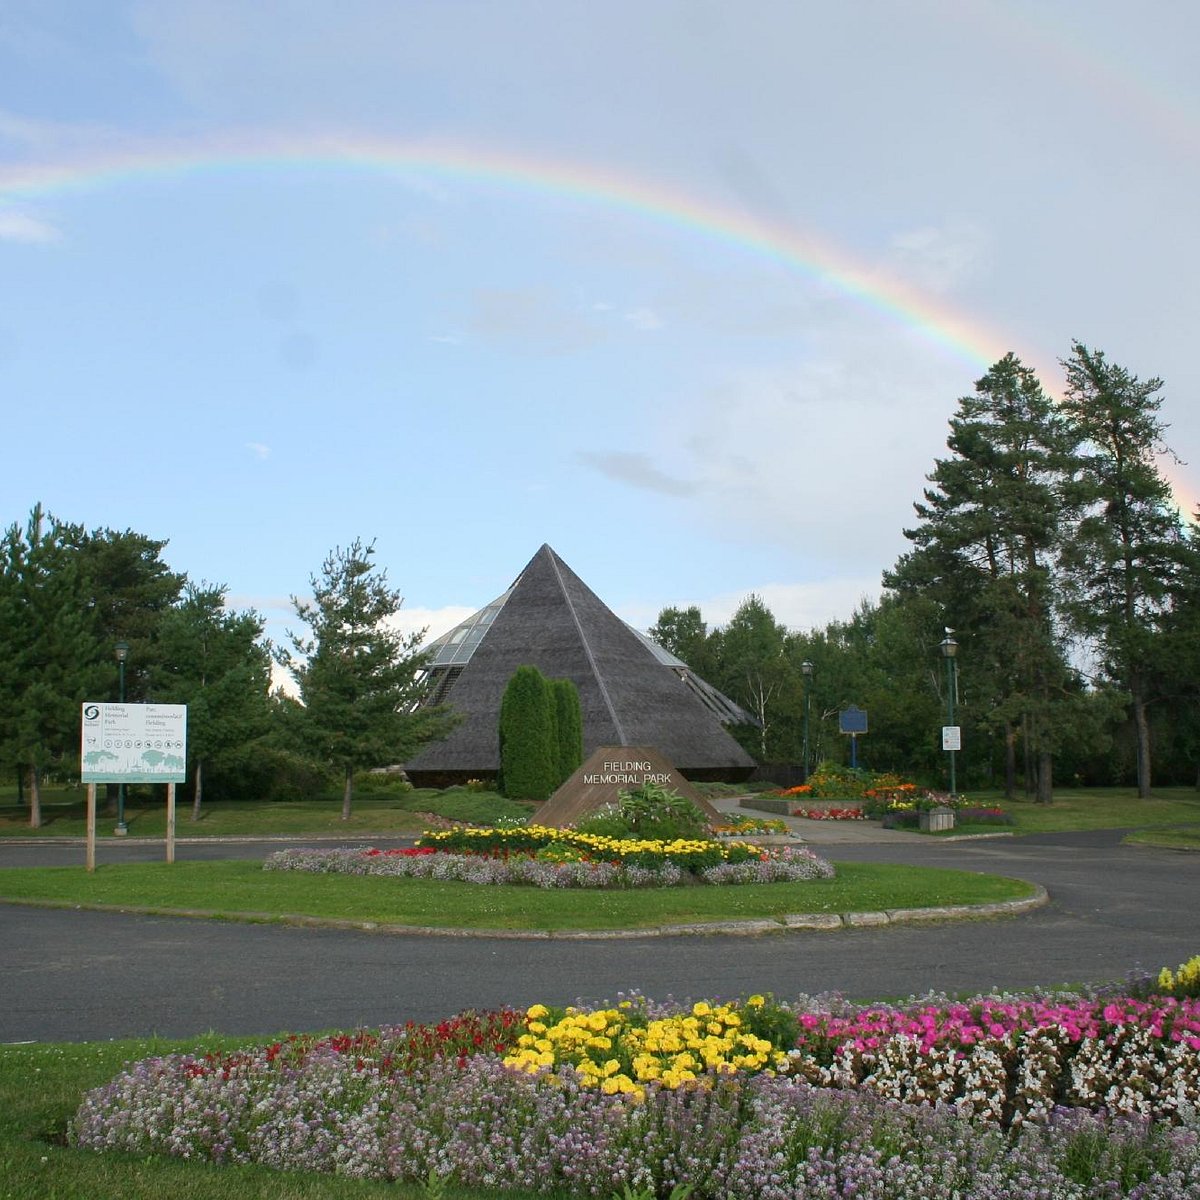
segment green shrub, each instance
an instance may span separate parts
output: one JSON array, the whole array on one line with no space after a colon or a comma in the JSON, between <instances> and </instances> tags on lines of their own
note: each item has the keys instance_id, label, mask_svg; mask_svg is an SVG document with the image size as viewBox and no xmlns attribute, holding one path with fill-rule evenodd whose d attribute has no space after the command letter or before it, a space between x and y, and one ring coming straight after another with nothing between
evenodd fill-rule
<instances>
[{"instance_id":1,"label":"green shrub","mask_svg":"<svg viewBox=\"0 0 1200 1200\"><path fill-rule=\"evenodd\" d=\"M568 679L556 679L549 682L555 710L555 723L557 746L557 776L558 784L565 782L583 763L583 752L582 714L578 691L574 683Z\"/></svg>"},{"instance_id":2,"label":"green shrub","mask_svg":"<svg viewBox=\"0 0 1200 1200\"><path fill-rule=\"evenodd\" d=\"M635 834L642 837L684 838L705 837L708 833L708 818L694 803L674 790L649 780L637 789L619 792L619 814ZM658 832L668 827L675 831L668 834Z\"/></svg>"},{"instance_id":3,"label":"green shrub","mask_svg":"<svg viewBox=\"0 0 1200 1200\"><path fill-rule=\"evenodd\" d=\"M257 794L268 801L293 803L318 798L334 783L333 777L323 764L316 763L300 754L276 747L264 747L254 770L260 773L263 781Z\"/></svg>"},{"instance_id":4,"label":"green shrub","mask_svg":"<svg viewBox=\"0 0 1200 1200\"><path fill-rule=\"evenodd\" d=\"M380 797L401 796L406 795L414 790L413 785L398 772L380 771L361 771L355 773L353 786L355 794Z\"/></svg>"},{"instance_id":5,"label":"green shrub","mask_svg":"<svg viewBox=\"0 0 1200 1200\"><path fill-rule=\"evenodd\" d=\"M575 828L577 832L598 836L622 839L632 836L633 832L618 810L615 806L604 806L576 823Z\"/></svg>"},{"instance_id":6,"label":"green shrub","mask_svg":"<svg viewBox=\"0 0 1200 1200\"><path fill-rule=\"evenodd\" d=\"M534 666L524 665L517 669L507 685L501 701L499 728L501 771L501 790L508 798L540 801L547 799L557 786L558 748L554 707L548 682Z\"/></svg>"}]
</instances>

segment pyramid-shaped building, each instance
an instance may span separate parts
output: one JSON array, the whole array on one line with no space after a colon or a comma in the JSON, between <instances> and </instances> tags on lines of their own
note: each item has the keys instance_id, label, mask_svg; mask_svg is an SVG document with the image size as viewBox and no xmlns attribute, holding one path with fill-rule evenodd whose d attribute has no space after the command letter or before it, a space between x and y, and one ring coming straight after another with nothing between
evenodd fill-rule
<instances>
[{"instance_id":1,"label":"pyramid-shaped building","mask_svg":"<svg viewBox=\"0 0 1200 1200\"><path fill-rule=\"evenodd\" d=\"M653 746L690 779L744 779L756 764L726 730L728 724L756 723L752 715L692 673L683 662L618 618L548 546L544 544L503 595L431 644L425 704L448 704L462 720L446 739L428 745L404 767L417 786L444 786L496 773L499 767L498 724L502 694L518 666L533 665L549 678L570 678L578 687L583 717L584 758L600 746Z\"/></svg>"}]
</instances>

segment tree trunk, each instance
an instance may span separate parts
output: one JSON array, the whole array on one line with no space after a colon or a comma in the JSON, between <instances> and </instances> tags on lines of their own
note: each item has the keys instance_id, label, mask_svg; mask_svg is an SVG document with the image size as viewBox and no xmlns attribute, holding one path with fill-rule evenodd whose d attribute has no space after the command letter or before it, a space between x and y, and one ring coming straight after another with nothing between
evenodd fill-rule
<instances>
[{"instance_id":1,"label":"tree trunk","mask_svg":"<svg viewBox=\"0 0 1200 1200\"><path fill-rule=\"evenodd\" d=\"M1036 789L1035 768L1032 751L1030 723L1028 713L1022 717L1022 740L1024 779L1023 792L1027 796L1035 793Z\"/></svg>"},{"instance_id":2,"label":"tree trunk","mask_svg":"<svg viewBox=\"0 0 1200 1200\"><path fill-rule=\"evenodd\" d=\"M1052 781L1053 765L1053 756L1049 751L1043 750L1038 753L1037 776L1037 803L1046 805L1053 803L1053 785Z\"/></svg>"},{"instance_id":3,"label":"tree trunk","mask_svg":"<svg viewBox=\"0 0 1200 1200\"><path fill-rule=\"evenodd\" d=\"M202 777L202 761L197 758L194 775L194 794L191 818L192 823L200 821L203 782Z\"/></svg>"},{"instance_id":4,"label":"tree trunk","mask_svg":"<svg viewBox=\"0 0 1200 1200\"><path fill-rule=\"evenodd\" d=\"M342 821L349 820L351 813L352 785L353 769L347 765L345 777L342 809L341 816Z\"/></svg>"},{"instance_id":5,"label":"tree trunk","mask_svg":"<svg viewBox=\"0 0 1200 1200\"><path fill-rule=\"evenodd\" d=\"M1150 734L1145 701L1139 688L1132 692L1132 711L1135 725L1136 743L1137 785L1139 799L1149 799L1151 792L1151 755Z\"/></svg>"},{"instance_id":6,"label":"tree trunk","mask_svg":"<svg viewBox=\"0 0 1200 1200\"><path fill-rule=\"evenodd\" d=\"M40 787L37 767L32 765L28 769L28 785L30 812L30 828L40 828L42 824L40 806Z\"/></svg>"},{"instance_id":7,"label":"tree trunk","mask_svg":"<svg viewBox=\"0 0 1200 1200\"><path fill-rule=\"evenodd\" d=\"M1016 730L1011 722L1006 722L1004 728L1004 751L1005 759L1004 768L1005 772L1004 795L1007 800L1015 799L1016 781Z\"/></svg>"}]
</instances>

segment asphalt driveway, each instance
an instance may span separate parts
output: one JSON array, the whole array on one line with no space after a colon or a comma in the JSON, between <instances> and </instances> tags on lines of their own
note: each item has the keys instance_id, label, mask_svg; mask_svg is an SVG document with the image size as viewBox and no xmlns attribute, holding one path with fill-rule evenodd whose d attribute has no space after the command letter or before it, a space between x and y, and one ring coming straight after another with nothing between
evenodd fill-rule
<instances>
[{"instance_id":1,"label":"asphalt driveway","mask_svg":"<svg viewBox=\"0 0 1200 1200\"><path fill-rule=\"evenodd\" d=\"M784 996L835 990L856 998L900 997L935 989L958 993L1067 983L1116 981L1137 965L1156 971L1200 952L1200 923L1196 918L1200 856L1121 845L1116 832L960 842L860 842L817 847L834 860L909 862L1007 874L1041 883L1050 891L1050 905L1028 915L987 921L780 933L756 937L694 936L584 942L392 935L0 905L0 1042L99 1039L156 1034L181 1038L209 1031L258 1034L439 1018L469 1007L606 999L635 989L656 997L716 997L769 991ZM4 866L81 863L81 846L0 844L0 893ZM261 858L280 843L181 843L178 859ZM99 862L161 860L162 845L104 843Z\"/></svg>"}]
</instances>

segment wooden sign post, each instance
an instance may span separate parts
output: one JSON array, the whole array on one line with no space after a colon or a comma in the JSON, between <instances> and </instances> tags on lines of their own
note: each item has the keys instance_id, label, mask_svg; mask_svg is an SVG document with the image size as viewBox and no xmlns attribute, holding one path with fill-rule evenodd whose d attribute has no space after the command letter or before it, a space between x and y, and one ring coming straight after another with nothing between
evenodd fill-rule
<instances>
[{"instance_id":1,"label":"wooden sign post","mask_svg":"<svg viewBox=\"0 0 1200 1200\"><path fill-rule=\"evenodd\" d=\"M89 873L95 871L96 815L96 783L150 783L165 782L167 786L166 862L175 862L176 784L185 780L187 711L184 705L142 704L114 704L85 702L82 707L81 778L87 786L87 823L86 868Z\"/></svg>"}]
</instances>

